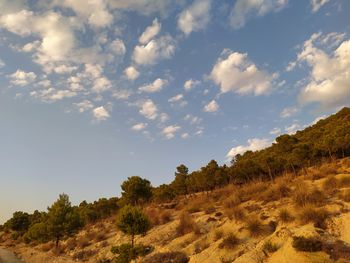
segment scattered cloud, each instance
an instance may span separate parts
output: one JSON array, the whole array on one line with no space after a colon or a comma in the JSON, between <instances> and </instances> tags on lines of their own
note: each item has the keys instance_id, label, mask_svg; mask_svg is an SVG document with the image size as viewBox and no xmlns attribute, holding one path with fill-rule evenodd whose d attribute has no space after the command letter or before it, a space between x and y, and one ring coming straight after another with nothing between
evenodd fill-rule
<instances>
[{"instance_id":1,"label":"scattered cloud","mask_svg":"<svg viewBox=\"0 0 350 263\"><path fill-rule=\"evenodd\" d=\"M313 12L315 13L316 12L324 5L328 2L330 1L328 0L311 0L312 13Z\"/></svg>"},{"instance_id":2,"label":"scattered cloud","mask_svg":"<svg viewBox=\"0 0 350 263\"><path fill-rule=\"evenodd\" d=\"M182 135L181 133L181 138L184 139L188 139L189 138L189 134L187 133L183 133Z\"/></svg>"},{"instance_id":3,"label":"scattered cloud","mask_svg":"<svg viewBox=\"0 0 350 263\"><path fill-rule=\"evenodd\" d=\"M310 71L308 81L299 94L299 101L304 104L308 103L317 102L321 104L325 108L334 108L346 105L350 100L350 55L350 40L341 41L345 36L342 34L323 35L320 33L313 34L309 40L305 41L302 50L297 57L297 62L301 63L305 62L310 68ZM337 41L341 44L331 51L327 51L328 43L333 41Z\"/></svg>"},{"instance_id":4,"label":"scattered cloud","mask_svg":"<svg viewBox=\"0 0 350 263\"><path fill-rule=\"evenodd\" d=\"M161 37L158 39L154 39L147 43L147 44L135 46L133 53L133 59L136 64L145 65L151 65L156 63L162 59L168 59L174 55L175 49L175 41L171 36L167 35Z\"/></svg>"},{"instance_id":5,"label":"scattered cloud","mask_svg":"<svg viewBox=\"0 0 350 263\"><path fill-rule=\"evenodd\" d=\"M140 74L138 70L134 67L132 66L130 66L124 70L124 73L127 78L127 79L132 80L134 80L138 78Z\"/></svg>"},{"instance_id":6,"label":"scattered cloud","mask_svg":"<svg viewBox=\"0 0 350 263\"><path fill-rule=\"evenodd\" d=\"M46 102L50 102L59 101L65 98L71 98L76 96L77 94L76 92L69 90L58 90L54 88L49 88L47 89L37 90L30 92L30 94L31 96L41 100L42 101Z\"/></svg>"},{"instance_id":7,"label":"scattered cloud","mask_svg":"<svg viewBox=\"0 0 350 263\"><path fill-rule=\"evenodd\" d=\"M180 13L179 18L177 24L179 28L186 36L190 34L192 32L201 30L205 29L210 20L210 16L211 0L195 0L191 5Z\"/></svg>"},{"instance_id":8,"label":"scattered cloud","mask_svg":"<svg viewBox=\"0 0 350 263\"><path fill-rule=\"evenodd\" d=\"M184 84L184 88L187 92L188 91L192 89L196 86L200 84L200 81L192 79L188 79L190 80L186 80Z\"/></svg>"},{"instance_id":9,"label":"scattered cloud","mask_svg":"<svg viewBox=\"0 0 350 263\"><path fill-rule=\"evenodd\" d=\"M208 112L212 113L218 111L219 107L219 106L215 100L213 100L210 102L206 105L205 105L203 110L206 112Z\"/></svg>"},{"instance_id":10,"label":"scattered cloud","mask_svg":"<svg viewBox=\"0 0 350 263\"><path fill-rule=\"evenodd\" d=\"M161 25L156 18L155 20L154 18L152 25L146 28L144 32L142 34L139 39L139 41L141 44L145 44L149 42L151 40L156 36L158 35L161 29Z\"/></svg>"},{"instance_id":11,"label":"scattered cloud","mask_svg":"<svg viewBox=\"0 0 350 263\"><path fill-rule=\"evenodd\" d=\"M139 113L148 119L154 120L157 118L158 114L158 109L157 107L151 99L148 99L146 100L140 104L140 108Z\"/></svg>"},{"instance_id":12,"label":"scattered cloud","mask_svg":"<svg viewBox=\"0 0 350 263\"><path fill-rule=\"evenodd\" d=\"M10 81L12 84L20 86L25 86L35 81L37 77L35 73L33 72L26 72L22 70L17 70L17 71L10 75L9 76L11 80Z\"/></svg>"},{"instance_id":13,"label":"scattered cloud","mask_svg":"<svg viewBox=\"0 0 350 263\"><path fill-rule=\"evenodd\" d=\"M5 65L4 61L0 59L0 68L3 68Z\"/></svg>"},{"instance_id":14,"label":"scattered cloud","mask_svg":"<svg viewBox=\"0 0 350 263\"><path fill-rule=\"evenodd\" d=\"M138 123L134 125L130 128L135 131L139 131L143 130L147 127L147 123Z\"/></svg>"},{"instance_id":15,"label":"scattered cloud","mask_svg":"<svg viewBox=\"0 0 350 263\"><path fill-rule=\"evenodd\" d=\"M285 130L288 134L293 134L297 132L295 131L298 131L301 127L298 123L294 123L289 126L287 126L286 125Z\"/></svg>"},{"instance_id":16,"label":"scattered cloud","mask_svg":"<svg viewBox=\"0 0 350 263\"><path fill-rule=\"evenodd\" d=\"M269 133L272 135L276 135L281 134L281 129L279 128L273 128Z\"/></svg>"},{"instance_id":17,"label":"scattered cloud","mask_svg":"<svg viewBox=\"0 0 350 263\"><path fill-rule=\"evenodd\" d=\"M184 118L184 120L189 122L190 124L195 125L199 125L202 121L202 119L198 117L191 114L187 114Z\"/></svg>"},{"instance_id":18,"label":"scattered cloud","mask_svg":"<svg viewBox=\"0 0 350 263\"><path fill-rule=\"evenodd\" d=\"M114 39L109 45L109 49L115 54L119 56L124 56L126 52L126 48L124 43L122 39Z\"/></svg>"},{"instance_id":19,"label":"scattered cloud","mask_svg":"<svg viewBox=\"0 0 350 263\"><path fill-rule=\"evenodd\" d=\"M99 121L103 121L109 118L110 116L109 112L108 112L104 106L99 106L101 107L98 107L94 109L93 108L92 114L93 112L93 118L94 116L95 120Z\"/></svg>"},{"instance_id":20,"label":"scattered cloud","mask_svg":"<svg viewBox=\"0 0 350 263\"><path fill-rule=\"evenodd\" d=\"M297 107L286 107L288 108L284 108L280 114L280 117L283 118L287 118L292 116L296 114L299 110Z\"/></svg>"},{"instance_id":21,"label":"scattered cloud","mask_svg":"<svg viewBox=\"0 0 350 263\"><path fill-rule=\"evenodd\" d=\"M287 6L289 0L237 0L234 4L233 8L230 15L230 24L234 29L238 29L243 27L249 19L256 17L260 17L264 16L269 13L274 12L278 12Z\"/></svg>"},{"instance_id":22,"label":"scattered cloud","mask_svg":"<svg viewBox=\"0 0 350 263\"><path fill-rule=\"evenodd\" d=\"M226 49L222 53L220 58L218 59L211 72L210 77L214 82L215 84L219 85L222 93L226 93L231 91L243 95L252 93L256 95L261 95L270 92L273 80L276 78L276 74L270 74L263 70L259 70L255 64L249 61L247 53L243 54Z\"/></svg>"},{"instance_id":23,"label":"scattered cloud","mask_svg":"<svg viewBox=\"0 0 350 263\"><path fill-rule=\"evenodd\" d=\"M243 154L247 151L255 151L263 149L271 145L271 144L270 140L266 139L253 138L248 140L246 145L241 145L231 148L231 150L227 153L226 157L230 160L236 156L238 154Z\"/></svg>"},{"instance_id":24,"label":"scattered cloud","mask_svg":"<svg viewBox=\"0 0 350 263\"><path fill-rule=\"evenodd\" d=\"M74 103L75 107L77 108L80 113L82 113L86 111L91 110L94 106L91 101L87 100L85 100L83 101L78 103Z\"/></svg>"},{"instance_id":25,"label":"scattered cloud","mask_svg":"<svg viewBox=\"0 0 350 263\"><path fill-rule=\"evenodd\" d=\"M171 139L175 137L176 132L180 130L181 128L180 126L176 125L171 125L169 126L168 126L164 128L163 127L162 133L167 139Z\"/></svg>"},{"instance_id":26,"label":"scattered cloud","mask_svg":"<svg viewBox=\"0 0 350 263\"><path fill-rule=\"evenodd\" d=\"M182 107L186 106L188 104L187 101L184 100L184 98L183 94L180 94L176 95L170 98L168 101L169 102L173 105L176 104Z\"/></svg>"},{"instance_id":27,"label":"scattered cloud","mask_svg":"<svg viewBox=\"0 0 350 263\"><path fill-rule=\"evenodd\" d=\"M164 79L158 78L157 79L152 82L153 83L146 84L140 87L139 90L141 92L152 93L161 91L166 84L167 86L168 81Z\"/></svg>"}]
</instances>

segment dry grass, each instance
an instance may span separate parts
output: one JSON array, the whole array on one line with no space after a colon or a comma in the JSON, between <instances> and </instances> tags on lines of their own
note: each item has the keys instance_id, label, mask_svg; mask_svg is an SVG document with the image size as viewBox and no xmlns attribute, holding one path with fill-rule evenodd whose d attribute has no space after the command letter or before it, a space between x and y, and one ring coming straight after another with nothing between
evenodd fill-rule
<instances>
[{"instance_id":1,"label":"dry grass","mask_svg":"<svg viewBox=\"0 0 350 263\"><path fill-rule=\"evenodd\" d=\"M70 251L75 249L77 246L77 242L76 238L72 237L74 238L69 238L66 242L65 244L66 250Z\"/></svg>"},{"instance_id":2,"label":"dry grass","mask_svg":"<svg viewBox=\"0 0 350 263\"><path fill-rule=\"evenodd\" d=\"M348 202L350 202L350 189L347 189L341 193L340 197L343 201Z\"/></svg>"},{"instance_id":3,"label":"dry grass","mask_svg":"<svg viewBox=\"0 0 350 263\"><path fill-rule=\"evenodd\" d=\"M308 237L310 238L302 237L293 237L293 246L297 251L310 252L314 252L321 251L322 249L322 241L320 240L316 237Z\"/></svg>"},{"instance_id":4,"label":"dry grass","mask_svg":"<svg viewBox=\"0 0 350 263\"><path fill-rule=\"evenodd\" d=\"M263 250L269 252L267 253L272 253L276 252L279 248L278 245L275 244L270 241L266 241L263 246Z\"/></svg>"},{"instance_id":5,"label":"dry grass","mask_svg":"<svg viewBox=\"0 0 350 263\"><path fill-rule=\"evenodd\" d=\"M163 224L168 223L172 218L171 214L169 210L162 210L158 208L152 208L152 207L144 210L145 214L147 215L151 222L152 226L155 226Z\"/></svg>"},{"instance_id":6,"label":"dry grass","mask_svg":"<svg viewBox=\"0 0 350 263\"><path fill-rule=\"evenodd\" d=\"M180 214L179 218L179 222L176 228L176 235L178 236L182 236L188 233L194 232L195 234L199 234L199 228L195 221L194 221L189 213L184 212Z\"/></svg>"},{"instance_id":7,"label":"dry grass","mask_svg":"<svg viewBox=\"0 0 350 263\"><path fill-rule=\"evenodd\" d=\"M331 177L326 178L322 185L322 189L328 194L334 194L338 189L339 181L333 176L329 176Z\"/></svg>"},{"instance_id":8,"label":"dry grass","mask_svg":"<svg viewBox=\"0 0 350 263\"><path fill-rule=\"evenodd\" d=\"M293 198L294 202L297 207L304 207L308 205L314 205L321 206L325 204L326 202L326 197L324 193L316 188L309 189L309 188L302 184L298 184L294 192Z\"/></svg>"},{"instance_id":9,"label":"dry grass","mask_svg":"<svg viewBox=\"0 0 350 263\"><path fill-rule=\"evenodd\" d=\"M227 208L232 209L230 208L235 208L237 206L242 203L242 202L241 198L237 195L235 195L227 199L223 202L223 207L227 209Z\"/></svg>"},{"instance_id":10,"label":"dry grass","mask_svg":"<svg viewBox=\"0 0 350 263\"><path fill-rule=\"evenodd\" d=\"M160 217L160 222L163 224L165 224L171 221L172 219L172 215L170 211L168 210L163 210L165 211L161 212Z\"/></svg>"},{"instance_id":11,"label":"dry grass","mask_svg":"<svg viewBox=\"0 0 350 263\"><path fill-rule=\"evenodd\" d=\"M253 218L255 217L248 219L246 223L246 227L252 237L257 237L263 234L264 232L264 228L262 222L257 218Z\"/></svg>"},{"instance_id":12,"label":"dry grass","mask_svg":"<svg viewBox=\"0 0 350 263\"><path fill-rule=\"evenodd\" d=\"M223 231L219 229L217 229L214 234L214 241L216 241L222 238L223 236Z\"/></svg>"},{"instance_id":13,"label":"dry grass","mask_svg":"<svg viewBox=\"0 0 350 263\"><path fill-rule=\"evenodd\" d=\"M328 210L321 208L316 208L308 206L309 207L304 207L301 211L299 215L299 219L303 224L312 223L314 224L314 226L319 228L326 229L326 221L330 216L330 214Z\"/></svg>"},{"instance_id":14,"label":"dry grass","mask_svg":"<svg viewBox=\"0 0 350 263\"><path fill-rule=\"evenodd\" d=\"M245 209L240 206L234 206L236 207L228 208L224 208L224 212L225 214L230 220L235 219L237 221L243 221L246 217Z\"/></svg>"},{"instance_id":15,"label":"dry grass","mask_svg":"<svg viewBox=\"0 0 350 263\"><path fill-rule=\"evenodd\" d=\"M278 217L282 222L287 223L291 222L295 219L294 218L291 214L287 209L281 209L279 212Z\"/></svg>"},{"instance_id":16,"label":"dry grass","mask_svg":"<svg viewBox=\"0 0 350 263\"><path fill-rule=\"evenodd\" d=\"M221 249L225 248L226 249L234 249L239 243L239 239L233 233L229 233L223 240L219 245L220 250Z\"/></svg>"},{"instance_id":17,"label":"dry grass","mask_svg":"<svg viewBox=\"0 0 350 263\"><path fill-rule=\"evenodd\" d=\"M49 242L41 245L41 249L43 252L47 252L51 250L55 247L55 244L53 242Z\"/></svg>"},{"instance_id":18,"label":"dry grass","mask_svg":"<svg viewBox=\"0 0 350 263\"><path fill-rule=\"evenodd\" d=\"M77 241L77 246L81 249L82 249L90 245L90 242L91 238L90 240L87 236L84 236L80 237Z\"/></svg>"},{"instance_id":19,"label":"dry grass","mask_svg":"<svg viewBox=\"0 0 350 263\"><path fill-rule=\"evenodd\" d=\"M198 241L194 244L194 253L196 254L200 253L209 247L210 245L206 239L202 239Z\"/></svg>"},{"instance_id":20,"label":"dry grass","mask_svg":"<svg viewBox=\"0 0 350 263\"><path fill-rule=\"evenodd\" d=\"M350 176L346 176L342 177L339 181L339 187L342 188L346 187L350 187Z\"/></svg>"},{"instance_id":21,"label":"dry grass","mask_svg":"<svg viewBox=\"0 0 350 263\"><path fill-rule=\"evenodd\" d=\"M75 261L86 261L97 253L97 251L93 250L80 250L82 251L78 251L73 254L73 256L72 256Z\"/></svg>"}]
</instances>

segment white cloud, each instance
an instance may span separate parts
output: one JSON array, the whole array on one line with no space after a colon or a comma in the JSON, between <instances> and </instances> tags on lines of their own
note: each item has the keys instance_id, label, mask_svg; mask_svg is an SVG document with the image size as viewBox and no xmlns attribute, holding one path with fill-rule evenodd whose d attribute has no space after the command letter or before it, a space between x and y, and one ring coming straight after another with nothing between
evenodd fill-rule
<instances>
[{"instance_id":1,"label":"white cloud","mask_svg":"<svg viewBox=\"0 0 350 263\"><path fill-rule=\"evenodd\" d=\"M165 15L169 9L169 5L173 3L173 1L169 0L108 0L109 5L111 8L130 11L135 11L141 14L146 15L150 15L157 12L163 14L161 15Z\"/></svg>"},{"instance_id":2,"label":"white cloud","mask_svg":"<svg viewBox=\"0 0 350 263\"><path fill-rule=\"evenodd\" d=\"M21 51L26 52L32 52L36 50L40 47L40 41L36 41L38 40L31 42L30 42L26 44L22 47Z\"/></svg>"},{"instance_id":3,"label":"white cloud","mask_svg":"<svg viewBox=\"0 0 350 263\"><path fill-rule=\"evenodd\" d=\"M307 84L302 89L299 95L300 102L307 103L318 102L325 108L334 108L343 106L349 103L350 99L350 40L342 41L343 35L341 34L332 35L332 37L324 36L319 33L317 34L313 34L309 40L305 41L302 51L298 55L297 59L298 63L306 62L306 64L310 67L310 71ZM332 51L326 51L329 47L328 43L335 40L342 43ZM321 46L325 46L324 50Z\"/></svg>"},{"instance_id":4,"label":"white cloud","mask_svg":"<svg viewBox=\"0 0 350 263\"><path fill-rule=\"evenodd\" d=\"M297 133L295 132L301 128L301 127L298 123L294 123L289 126L287 126L286 125L285 130L288 134L292 134Z\"/></svg>"},{"instance_id":5,"label":"white cloud","mask_svg":"<svg viewBox=\"0 0 350 263\"><path fill-rule=\"evenodd\" d=\"M58 74L66 74L70 73L69 74L78 69L77 68L76 66L70 66L63 64L61 65L60 65L54 68L54 72Z\"/></svg>"},{"instance_id":6,"label":"white cloud","mask_svg":"<svg viewBox=\"0 0 350 263\"><path fill-rule=\"evenodd\" d=\"M112 85L110 80L105 77L100 77L96 79L95 79L93 84L92 91L98 93L104 92L105 91L111 88Z\"/></svg>"},{"instance_id":7,"label":"white cloud","mask_svg":"<svg viewBox=\"0 0 350 263\"><path fill-rule=\"evenodd\" d=\"M147 123L138 123L134 125L130 128L135 131L139 131L143 130L147 127Z\"/></svg>"},{"instance_id":8,"label":"white cloud","mask_svg":"<svg viewBox=\"0 0 350 263\"><path fill-rule=\"evenodd\" d=\"M330 1L328 0L311 0L312 12L316 12L324 5L328 2Z\"/></svg>"},{"instance_id":9,"label":"white cloud","mask_svg":"<svg viewBox=\"0 0 350 263\"><path fill-rule=\"evenodd\" d=\"M176 132L180 130L181 128L180 126L176 125L172 125L168 126L164 128L163 127L162 133L167 139L171 139L171 138L175 137Z\"/></svg>"},{"instance_id":10,"label":"white cloud","mask_svg":"<svg viewBox=\"0 0 350 263\"><path fill-rule=\"evenodd\" d=\"M213 100L206 105L205 106L203 110L206 112L212 112L210 113L218 111L219 107L219 106L215 100Z\"/></svg>"},{"instance_id":11,"label":"white cloud","mask_svg":"<svg viewBox=\"0 0 350 263\"><path fill-rule=\"evenodd\" d=\"M134 80L138 78L140 74L138 70L134 67L132 66L130 66L124 70L124 73L127 78L127 79L132 80Z\"/></svg>"},{"instance_id":12,"label":"white cloud","mask_svg":"<svg viewBox=\"0 0 350 263\"><path fill-rule=\"evenodd\" d=\"M175 48L175 43L172 37L168 36L163 36L158 39L154 39L144 45L139 45L135 46L133 54L133 59L137 64L144 65L150 65L155 63L162 59L168 59L174 54Z\"/></svg>"},{"instance_id":13,"label":"white cloud","mask_svg":"<svg viewBox=\"0 0 350 263\"><path fill-rule=\"evenodd\" d=\"M109 25L113 22L113 16L108 10L107 1L101 0L85 1L87 0L57 0L53 1L53 6L59 6L69 8L73 10L80 18L84 20L92 26L95 27L105 27Z\"/></svg>"},{"instance_id":14,"label":"white cloud","mask_svg":"<svg viewBox=\"0 0 350 263\"><path fill-rule=\"evenodd\" d=\"M158 109L157 107L152 100L148 99L142 103L140 104L140 108L139 113L144 116L148 119L149 119L153 120L157 118L158 114Z\"/></svg>"},{"instance_id":15,"label":"white cloud","mask_svg":"<svg viewBox=\"0 0 350 263\"><path fill-rule=\"evenodd\" d=\"M272 135L277 135L281 133L281 129L279 128L273 128L269 133Z\"/></svg>"},{"instance_id":16,"label":"white cloud","mask_svg":"<svg viewBox=\"0 0 350 263\"><path fill-rule=\"evenodd\" d=\"M181 138L184 139L188 139L189 138L189 134L187 133L183 133L182 135L181 133Z\"/></svg>"},{"instance_id":17,"label":"white cloud","mask_svg":"<svg viewBox=\"0 0 350 263\"><path fill-rule=\"evenodd\" d=\"M71 98L76 96L77 94L76 92L69 90L58 90L53 88L50 88L46 89L34 91L31 92L30 95L41 100L41 101L48 102L52 102L61 100L65 98Z\"/></svg>"},{"instance_id":18,"label":"white cloud","mask_svg":"<svg viewBox=\"0 0 350 263\"><path fill-rule=\"evenodd\" d=\"M275 77L275 74L270 75L269 73L263 70L259 70L256 65L249 60L247 54L245 53L232 52L231 50L224 50L221 56L217 61L212 70L210 77L216 84L220 86L221 92L224 93L231 91L243 95L252 93L256 95L260 95L268 93L271 89L272 82Z\"/></svg>"},{"instance_id":19,"label":"white cloud","mask_svg":"<svg viewBox=\"0 0 350 263\"><path fill-rule=\"evenodd\" d=\"M200 84L200 81L196 80L190 79L186 81L185 81L184 85L184 89L187 91L188 91L195 87L195 86Z\"/></svg>"},{"instance_id":20,"label":"white cloud","mask_svg":"<svg viewBox=\"0 0 350 263\"><path fill-rule=\"evenodd\" d=\"M12 79L11 80L10 82L15 85L22 86L28 85L29 84L35 81L37 77L35 73L33 72L26 72L21 70L17 70L17 71L10 75L8 76Z\"/></svg>"},{"instance_id":21,"label":"white cloud","mask_svg":"<svg viewBox=\"0 0 350 263\"><path fill-rule=\"evenodd\" d=\"M1 59L0 60L0 68L3 68L5 65L4 61Z\"/></svg>"},{"instance_id":22,"label":"white cloud","mask_svg":"<svg viewBox=\"0 0 350 263\"><path fill-rule=\"evenodd\" d=\"M187 101L184 100L184 98L183 94L179 94L174 96L167 100L172 104L172 105L177 104L182 107L186 106L188 104Z\"/></svg>"},{"instance_id":23,"label":"white cloud","mask_svg":"<svg viewBox=\"0 0 350 263\"><path fill-rule=\"evenodd\" d=\"M235 29L241 28L245 25L247 20L253 17L261 17L271 12L278 12L288 5L288 0L237 0L234 5L230 15L230 25Z\"/></svg>"},{"instance_id":24,"label":"white cloud","mask_svg":"<svg viewBox=\"0 0 350 263\"><path fill-rule=\"evenodd\" d=\"M169 117L168 114L164 113L161 113L159 119L160 117L160 121L163 123L167 121L168 119L169 121Z\"/></svg>"},{"instance_id":25,"label":"white cloud","mask_svg":"<svg viewBox=\"0 0 350 263\"><path fill-rule=\"evenodd\" d=\"M319 122L319 121L324 119L327 118L327 115L324 115L320 116L316 118L308 125L306 126L310 126L315 124Z\"/></svg>"},{"instance_id":26,"label":"white cloud","mask_svg":"<svg viewBox=\"0 0 350 263\"><path fill-rule=\"evenodd\" d=\"M120 100L125 100L127 99L133 94L132 91L128 90L117 90L113 92L112 96L117 99Z\"/></svg>"},{"instance_id":27,"label":"white cloud","mask_svg":"<svg viewBox=\"0 0 350 263\"><path fill-rule=\"evenodd\" d=\"M199 125L202 121L202 119L196 116L189 114L187 114L184 118L184 120L188 121L190 124L195 125Z\"/></svg>"},{"instance_id":28,"label":"white cloud","mask_svg":"<svg viewBox=\"0 0 350 263\"><path fill-rule=\"evenodd\" d=\"M141 86L139 89L140 92L152 93L161 91L164 86L167 85L168 81L164 79L157 78L156 80L155 80L151 83Z\"/></svg>"},{"instance_id":29,"label":"white cloud","mask_svg":"<svg viewBox=\"0 0 350 263\"><path fill-rule=\"evenodd\" d=\"M98 107L94 109L93 109L92 113L94 118L98 121L103 121L109 118L110 116L109 112L106 110L104 106L99 106L101 107Z\"/></svg>"},{"instance_id":30,"label":"white cloud","mask_svg":"<svg viewBox=\"0 0 350 263\"><path fill-rule=\"evenodd\" d=\"M154 18L152 25L146 28L144 32L142 34L139 39L139 41L141 44L145 44L149 42L151 40L156 36L158 35L161 29L161 25L156 18L155 20Z\"/></svg>"},{"instance_id":31,"label":"white cloud","mask_svg":"<svg viewBox=\"0 0 350 263\"><path fill-rule=\"evenodd\" d=\"M124 43L123 40L119 39L116 39L109 44L109 49L115 54L119 56L124 56L124 55L126 52L126 48Z\"/></svg>"},{"instance_id":32,"label":"white cloud","mask_svg":"<svg viewBox=\"0 0 350 263\"><path fill-rule=\"evenodd\" d=\"M83 101L78 103L74 103L75 107L77 108L80 113L82 113L86 111L90 110L94 107L92 103L90 102L92 101L87 100L83 100Z\"/></svg>"},{"instance_id":33,"label":"white cloud","mask_svg":"<svg viewBox=\"0 0 350 263\"><path fill-rule=\"evenodd\" d=\"M26 1L24 0L3 0L0 2L0 6L1 14L3 14L14 13L24 9L26 9Z\"/></svg>"},{"instance_id":34,"label":"white cloud","mask_svg":"<svg viewBox=\"0 0 350 263\"><path fill-rule=\"evenodd\" d=\"M210 20L210 14L211 0L195 0L188 8L184 10L180 13L179 18L177 24L180 30L187 35L194 31L198 31L203 29L206 27Z\"/></svg>"},{"instance_id":35,"label":"white cloud","mask_svg":"<svg viewBox=\"0 0 350 263\"><path fill-rule=\"evenodd\" d=\"M299 110L297 107L286 107L288 108L284 108L280 114L280 117L285 118L291 117L292 116L296 114Z\"/></svg>"},{"instance_id":36,"label":"white cloud","mask_svg":"<svg viewBox=\"0 0 350 263\"><path fill-rule=\"evenodd\" d=\"M271 142L267 139L251 138L253 139L248 139L247 144L245 145L241 145L231 148L231 150L227 153L226 157L229 159L235 158L234 157L238 154L242 154L246 152L247 151L257 151L265 148L271 145Z\"/></svg>"}]
</instances>

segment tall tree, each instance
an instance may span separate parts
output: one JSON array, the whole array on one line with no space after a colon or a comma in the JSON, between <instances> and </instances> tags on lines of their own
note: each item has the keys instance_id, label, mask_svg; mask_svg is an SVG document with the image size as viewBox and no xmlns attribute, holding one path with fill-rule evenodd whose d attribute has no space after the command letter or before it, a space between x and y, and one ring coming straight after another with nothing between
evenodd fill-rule
<instances>
[{"instance_id":1,"label":"tall tree","mask_svg":"<svg viewBox=\"0 0 350 263\"><path fill-rule=\"evenodd\" d=\"M150 181L149 181L138 176L131 176L133 177L128 177L128 179L122 183L121 187L122 191L122 196L128 204L136 205L141 203L142 202L150 200L152 196L152 189Z\"/></svg>"},{"instance_id":2,"label":"tall tree","mask_svg":"<svg viewBox=\"0 0 350 263\"><path fill-rule=\"evenodd\" d=\"M172 182L172 186L177 194L180 195L184 195L188 193L187 187L187 183L186 182L188 178L188 169L185 165L181 164L176 168L175 177L174 181Z\"/></svg>"}]
</instances>

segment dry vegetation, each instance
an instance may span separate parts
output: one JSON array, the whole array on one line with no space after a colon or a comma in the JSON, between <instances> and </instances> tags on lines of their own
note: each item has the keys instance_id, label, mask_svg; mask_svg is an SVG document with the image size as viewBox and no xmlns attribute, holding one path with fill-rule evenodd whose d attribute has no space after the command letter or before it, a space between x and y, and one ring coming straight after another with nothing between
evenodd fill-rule
<instances>
[{"instance_id":1,"label":"dry vegetation","mask_svg":"<svg viewBox=\"0 0 350 263\"><path fill-rule=\"evenodd\" d=\"M298 262L299 258L304 257L300 262L307 262L308 253L322 252L319 261L309 261L312 262L350 262L350 232L348 228L350 221L350 158L306 169L298 176L287 174L272 182L257 180L241 186L230 185L209 193L199 193L193 196L179 198L173 208L165 208L153 204L143 209L150 219L153 227L146 236L137 239L138 243L155 246L155 251L146 257L142 262L188 262L188 256L191 262L246 262L250 263L261 262ZM106 262L111 257L110 250L112 245L128 242L129 238L116 230L114 219L109 218L89 226L77 235L62 242L58 252L54 247L54 243L50 242L31 248L25 245L20 252L25 256L26 251L40 255L49 255L62 258L62 262L84 261L91 262ZM36 257L36 262L49 262L44 260L40 261Z\"/></svg>"}]
</instances>

